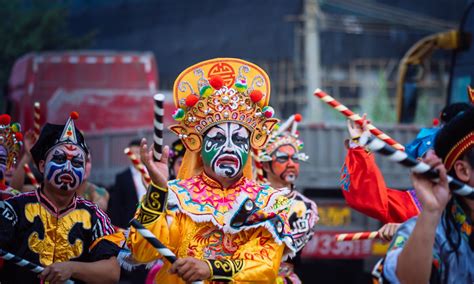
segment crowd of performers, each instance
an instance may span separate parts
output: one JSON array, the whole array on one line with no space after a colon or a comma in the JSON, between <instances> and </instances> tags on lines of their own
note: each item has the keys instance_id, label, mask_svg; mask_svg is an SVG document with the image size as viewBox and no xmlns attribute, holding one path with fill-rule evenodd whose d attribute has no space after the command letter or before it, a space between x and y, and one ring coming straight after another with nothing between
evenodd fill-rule
<instances>
[{"instance_id":1,"label":"crowd of performers","mask_svg":"<svg viewBox=\"0 0 474 284\"><path fill-rule=\"evenodd\" d=\"M121 267L133 271L146 264L148 275L145 283L219 283L224 282L301 283L298 274L298 255L314 233L319 218L316 204L301 194L295 186L301 162L308 160L297 127L302 118L299 113L279 122L270 106L270 82L266 73L253 63L233 58L217 58L196 64L183 71L174 82L173 93L176 109L173 116L177 123L168 128L180 138L172 146L161 148L159 136L151 144L145 139L131 143L125 151L134 165L128 176L138 177L140 186L132 196L138 201L128 210L119 199L111 198L107 190L88 181L92 159L83 134L74 124L79 114L72 112L64 125L45 124L40 131L29 131L23 137L20 125L5 114L0 116L0 254L4 259L0 272L0 283L65 283L114 283L119 282ZM440 117L441 124L429 129L423 129L415 139L405 147L405 154L424 162L408 161L404 152L396 151L390 157L413 169L413 190L388 189L374 159L375 152L364 146L370 134L370 122L364 116L359 124L348 122L347 156L340 177L341 189L349 206L386 224L375 234L392 242L386 256L378 262L373 271L375 281L391 283L474 283L474 236L472 229L474 208L474 106L465 102L446 106ZM233 79L212 74L216 66L239 70ZM113 225L106 213L127 218ZM454 178L463 190L450 190ZM38 183L31 172L39 172L42 180ZM33 178L31 185L24 184L25 176ZM158 120L156 133L161 133L162 123ZM119 174L116 183L127 186ZM420 173L431 169L430 175Z\"/></svg>"}]
</instances>

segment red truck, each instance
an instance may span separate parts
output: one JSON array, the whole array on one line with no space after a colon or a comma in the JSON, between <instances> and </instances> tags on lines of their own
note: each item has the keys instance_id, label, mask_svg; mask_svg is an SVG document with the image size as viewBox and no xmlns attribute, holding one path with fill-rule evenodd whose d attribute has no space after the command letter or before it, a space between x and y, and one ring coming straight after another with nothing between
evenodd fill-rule
<instances>
[{"instance_id":1,"label":"red truck","mask_svg":"<svg viewBox=\"0 0 474 284\"><path fill-rule=\"evenodd\" d=\"M71 111L79 111L81 118L77 123L80 129L88 133L97 133L123 131L142 128L151 128L153 120L153 101L152 97L156 90L158 83L157 65L153 54L148 52L76 51L29 53L18 59L13 67L9 82L9 98L13 106L12 111L14 119L20 122L24 129L31 129L33 125L33 105L37 100L41 105L41 125L47 121L51 123L63 124ZM172 113L173 103L169 102L166 106L168 113Z\"/></svg>"}]
</instances>

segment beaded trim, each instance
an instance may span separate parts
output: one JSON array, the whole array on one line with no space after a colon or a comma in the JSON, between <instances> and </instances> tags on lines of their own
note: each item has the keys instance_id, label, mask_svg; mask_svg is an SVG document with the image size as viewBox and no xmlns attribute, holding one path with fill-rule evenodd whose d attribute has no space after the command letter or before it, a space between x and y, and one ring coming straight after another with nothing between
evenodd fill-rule
<instances>
[{"instance_id":1,"label":"beaded trim","mask_svg":"<svg viewBox=\"0 0 474 284\"><path fill-rule=\"evenodd\" d=\"M445 158L444 161L445 166L448 171L451 170L452 166L453 166L455 161L463 154L474 145L474 131L472 132L471 132L462 139L457 143L452 148L448 153Z\"/></svg>"}]
</instances>

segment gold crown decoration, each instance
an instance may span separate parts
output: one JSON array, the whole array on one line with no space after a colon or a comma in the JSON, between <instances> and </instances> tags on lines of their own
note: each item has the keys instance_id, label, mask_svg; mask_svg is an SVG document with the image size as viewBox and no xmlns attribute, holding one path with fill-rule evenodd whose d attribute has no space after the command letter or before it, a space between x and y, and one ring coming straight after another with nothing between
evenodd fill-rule
<instances>
[{"instance_id":1,"label":"gold crown decoration","mask_svg":"<svg viewBox=\"0 0 474 284\"><path fill-rule=\"evenodd\" d=\"M269 105L271 87L269 77L261 68L254 64L240 59L232 58L217 58L198 63L186 69L179 75L174 84L173 91L174 101L177 108L172 117L179 123L169 127L177 135L189 151L199 151L202 144L202 137L207 130L220 123L227 122L232 122L240 124L248 129L251 134L250 143L253 148L259 149L264 146L273 128L278 120L273 118L274 110Z\"/></svg>"},{"instance_id":2,"label":"gold crown decoration","mask_svg":"<svg viewBox=\"0 0 474 284\"><path fill-rule=\"evenodd\" d=\"M298 123L302 120L302 116L299 114L294 114L287 119L282 125L276 125L273 130L270 136L268 143L259 151L258 156L258 160L261 162L268 162L273 160L271 156L281 145L292 145L297 152L297 158L301 161L305 161L309 158L305 153L299 152L304 148L304 144L299 138L299 134L297 128Z\"/></svg>"},{"instance_id":3,"label":"gold crown decoration","mask_svg":"<svg viewBox=\"0 0 474 284\"><path fill-rule=\"evenodd\" d=\"M12 167L17 161L16 161L20 154L23 142L23 136L21 132L21 127L19 123L11 123L11 117L5 113L0 116L0 145L4 147L8 153L7 154L6 168L8 169Z\"/></svg>"}]
</instances>

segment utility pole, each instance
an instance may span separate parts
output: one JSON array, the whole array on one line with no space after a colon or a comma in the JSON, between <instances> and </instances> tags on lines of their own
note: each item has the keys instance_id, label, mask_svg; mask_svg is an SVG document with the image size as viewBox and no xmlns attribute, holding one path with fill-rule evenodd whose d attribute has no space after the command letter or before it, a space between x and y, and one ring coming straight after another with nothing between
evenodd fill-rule
<instances>
[{"instance_id":1,"label":"utility pole","mask_svg":"<svg viewBox=\"0 0 474 284\"><path fill-rule=\"evenodd\" d=\"M314 90L321 87L320 44L318 26L318 16L321 15L318 4L318 0L304 0L304 56L304 63L306 87L306 94L307 102L305 112L305 122L321 122L323 117L321 103L318 99L313 96Z\"/></svg>"}]
</instances>

